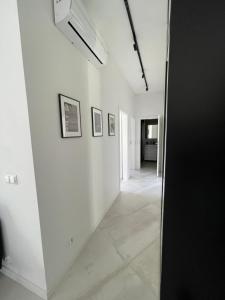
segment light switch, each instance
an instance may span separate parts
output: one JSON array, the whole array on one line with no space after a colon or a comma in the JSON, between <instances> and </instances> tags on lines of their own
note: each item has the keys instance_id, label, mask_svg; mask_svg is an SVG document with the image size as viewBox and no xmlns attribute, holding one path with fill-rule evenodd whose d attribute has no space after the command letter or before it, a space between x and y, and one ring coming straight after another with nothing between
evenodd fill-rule
<instances>
[{"instance_id":1,"label":"light switch","mask_svg":"<svg viewBox=\"0 0 225 300\"><path fill-rule=\"evenodd\" d=\"M17 176L15 175L11 175L10 178L10 183L13 184L17 184L18 182Z\"/></svg>"},{"instance_id":2,"label":"light switch","mask_svg":"<svg viewBox=\"0 0 225 300\"><path fill-rule=\"evenodd\" d=\"M10 176L6 175L5 178L5 182L9 184L10 184Z\"/></svg>"},{"instance_id":3,"label":"light switch","mask_svg":"<svg viewBox=\"0 0 225 300\"><path fill-rule=\"evenodd\" d=\"M6 175L5 178L5 182L8 184L18 184L18 179L17 175Z\"/></svg>"}]
</instances>

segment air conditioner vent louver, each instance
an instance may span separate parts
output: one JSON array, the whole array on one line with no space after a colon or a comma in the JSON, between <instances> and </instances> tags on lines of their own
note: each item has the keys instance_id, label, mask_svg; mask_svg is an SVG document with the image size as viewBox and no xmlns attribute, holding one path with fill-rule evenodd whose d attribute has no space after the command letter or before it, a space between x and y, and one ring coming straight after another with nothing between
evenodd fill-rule
<instances>
[{"instance_id":1,"label":"air conditioner vent louver","mask_svg":"<svg viewBox=\"0 0 225 300\"><path fill-rule=\"evenodd\" d=\"M97 66L101 66L106 64L107 60L107 54L100 39L91 23L91 22L83 6L79 0L60 0L62 1L54 0L55 16L55 25L59 28L75 47L79 48L80 50L90 62Z\"/></svg>"},{"instance_id":2,"label":"air conditioner vent louver","mask_svg":"<svg viewBox=\"0 0 225 300\"><path fill-rule=\"evenodd\" d=\"M72 24L71 22L68 22L68 24L74 31L85 45L96 58L99 62L100 64L104 64L103 63L91 48L87 43L82 37Z\"/></svg>"}]
</instances>

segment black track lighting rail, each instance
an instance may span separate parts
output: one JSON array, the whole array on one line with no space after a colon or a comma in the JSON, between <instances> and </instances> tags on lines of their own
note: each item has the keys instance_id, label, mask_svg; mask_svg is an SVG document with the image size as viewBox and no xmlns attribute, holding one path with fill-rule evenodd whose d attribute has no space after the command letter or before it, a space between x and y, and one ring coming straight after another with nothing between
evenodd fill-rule
<instances>
[{"instance_id":1,"label":"black track lighting rail","mask_svg":"<svg viewBox=\"0 0 225 300\"><path fill-rule=\"evenodd\" d=\"M147 90L148 92L149 88L145 72L141 55L138 43L136 34L132 17L128 0L124 0L125 5L127 13L131 28L133 36L134 43L133 48L134 46L134 51L136 51L138 56L141 67L142 73L142 78L144 79L146 87L146 92Z\"/></svg>"}]
</instances>

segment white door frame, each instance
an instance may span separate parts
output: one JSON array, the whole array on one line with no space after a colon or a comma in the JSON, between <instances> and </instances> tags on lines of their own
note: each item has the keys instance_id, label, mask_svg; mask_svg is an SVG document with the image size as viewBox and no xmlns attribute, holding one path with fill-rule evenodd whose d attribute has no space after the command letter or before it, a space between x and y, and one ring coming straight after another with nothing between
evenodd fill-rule
<instances>
[{"instance_id":1,"label":"white door frame","mask_svg":"<svg viewBox=\"0 0 225 300\"><path fill-rule=\"evenodd\" d=\"M131 117L130 120L130 136L129 140L130 154L130 167L129 165L130 170L135 170L135 149L136 133L136 121L134 117Z\"/></svg>"},{"instance_id":2,"label":"white door frame","mask_svg":"<svg viewBox=\"0 0 225 300\"><path fill-rule=\"evenodd\" d=\"M161 135L160 137L161 131L161 118L162 117L158 116L158 132L157 147L157 177L159 177L161 173L160 166L160 161L161 145Z\"/></svg>"},{"instance_id":3,"label":"white door frame","mask_svg":"<svg viewBox=\"0 0 225 300\"><path fill-rule=\"evenodd\" d=\"M140 169L141 167L141 158L140 160L141 154L141 122L142 120L153 119L158 119L158 139L157 158L157 176L160 176L161 172L161 151L163 144L162 146L161 135L161 115L146 115L148 116L136 117L136 149L135 153L136 159L136 169Z\"/></svg>"},{"instance_id":4,"label":"white door frame","mask_svg":"<svg viewBox=\"0 0 225 300\"><path fill-rule=\"evenodd\" d=\"M120 131L119 129L120 136L120 140L119 138L120 144L120 176L120 180L124 181L128 180L129 176L129 143L128 145L129 137L129 116L124 110L120 109L119 110L119 124ZM123 126L125 127L120 127Z\"/></svg>"}]
</instances>

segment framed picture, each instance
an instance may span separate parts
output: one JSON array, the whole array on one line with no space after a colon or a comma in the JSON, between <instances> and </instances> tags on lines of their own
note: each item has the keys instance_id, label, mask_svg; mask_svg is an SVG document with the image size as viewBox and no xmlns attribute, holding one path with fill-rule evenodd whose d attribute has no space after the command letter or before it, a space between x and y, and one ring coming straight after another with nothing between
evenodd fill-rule
<instances>
[{"instance_id":1,"label":"framed picture","mask_svg":"<svg viewBox=\"0 0 225 300\"><path fill-rule=\"evenodd\" d=\"M94 137L99 137L103 136L103 126L102 111L96 108L92 107L91 109L92 117L92 132Z\"/></svg>"},{"instance_id":2,"label":"framed picture","mask_svg":"<svg viewBox=\"0 0 225 300\"><path fill-rule=\"evenodd\" d=\"M111 136L115 136L115 115L111 114L108 114L108 135Z\"/></svg>"},{"instance_id":3,"label":"framed picture","mask_svg":"<svg viewBox=\"0 0 225 300\"><path fill-rule=\"evenodd\" d=\"M61 94L59 94L60 115L61 119L61 132L62 138L82 137L81 124L80 103L79 101Z\"/></svg>"}]
</instances>

